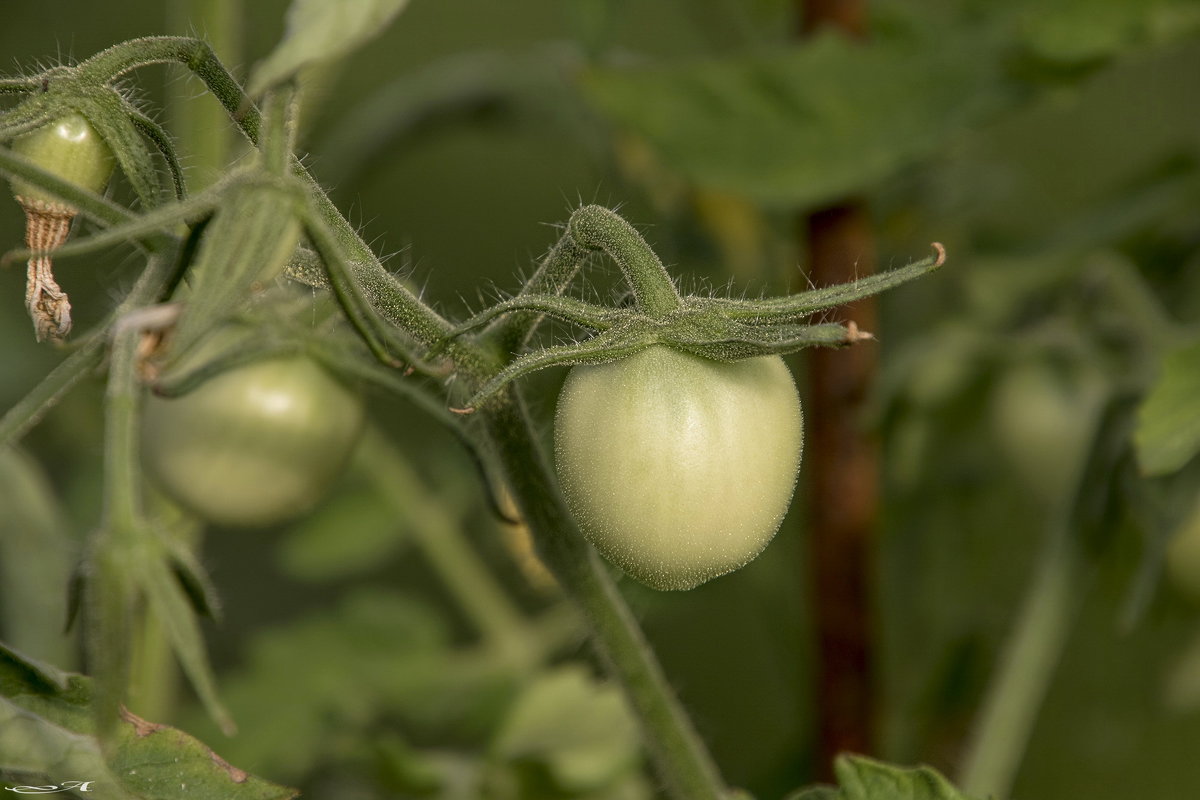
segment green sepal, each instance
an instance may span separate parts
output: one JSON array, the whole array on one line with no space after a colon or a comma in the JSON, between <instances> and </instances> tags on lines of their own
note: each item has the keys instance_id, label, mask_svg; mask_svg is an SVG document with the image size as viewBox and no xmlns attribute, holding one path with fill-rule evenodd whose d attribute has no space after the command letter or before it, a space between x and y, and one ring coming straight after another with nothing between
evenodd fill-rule
<instances>
[{"instance_id":1,"label":"green sepal","mask_svg":"<svg viewBox=\"0 0 1200 800\"><path fill-rule=\"evenodd\" d=\"M940 268L945 262L945 251L941 243L933 243L934 255L900 268L874 274L846 283L812 290L782 297L751 300L724 298L705 298L691 297L686 300L687 307L699 310L718 309L729 318L743 320L751 324L769 324L800 321L819 311L833 308L883 292Z\"/></svg>"},{"instance_id":2,"label":"green sepal","mask_svg":"<svg viewBox=\"0 0 1200 800\"><path fill-rule=\"evenodd\" d=\"M193 277L184 301L185 307L173 337L172 346L176 352L183 353L203 336L245 305L246 297L275 279L288 261L299 242L301 230L294 195L288 187L256 176L244 182L237 182L227 187L226 194L208 225L189 273Z\"/></svg>"},{"instance_id":3,"label":"green sepal","mask_svg":"<svg viewBox=\"0 0 1200 800\"><path fill-rule=\"evenodd\" d=\"M160 178L153 156L138 127L129 116L132 107L128 101L113 89L91 94L84 99L77 101L78 109L95 128L101 138L111 149L116 162L142 207L148 209L157 207L166 199L161 189Z\"/></svg>"}]
</instances>

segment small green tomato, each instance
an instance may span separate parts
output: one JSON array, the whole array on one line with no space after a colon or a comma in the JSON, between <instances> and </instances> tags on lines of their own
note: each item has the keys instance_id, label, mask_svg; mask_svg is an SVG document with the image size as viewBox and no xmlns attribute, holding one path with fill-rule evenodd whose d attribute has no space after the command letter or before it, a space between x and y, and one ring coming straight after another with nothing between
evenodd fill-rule
<instances>
[{"instance_id":1,"label":"small green tomato","mask_svg":"<svg viewBox=\"0 0 1200 800\"><path fill-rule=\"evenodd\" d=\"M1169 541L1166 550L1166 561L1167 573L1173 585L1182 593L1194 601L1200 602L1200 504L1197 504L1187 518Z\"/></svg>"},{"instance_id":2,"label":"small green tomato","mask_svg":"<svg viewBox=\"0 0 1200 800\"><path fill-rule=\"evenodd\" d=\"M628 358L596 366L577 366L569 374L558 401L555 431L557 469L569 507L586 537L601 553L639 581L659 590L686 590L747 564L765 548L780 526L793 493L802 452L802 417L799 399L789 371L780 357L770 356L723 363L685 354L663 346L654 346Z\"/></svg>"},{"instance_id":3,"label":"small green tomato","mask_svg":"<svg viewBox=\"0 0 1200 800\"><path fill-rule=\"evenodd\" d=\"M359 396L309 359L296 357L261 361L220 373L179 398L147 397L143 419L143 455L148 471L176 501L206 520L227 526L258 527L281 522L303 513L321 498L343 467L361 431L365 412Z\"/></svg>"},{"instance_id":4,"label":"small green tomato","mask_svg":"<svg viewBox=\"0 0 1200 800\"><path fill-rule=\"evenodd\" d=\"M110 149L87 120L79 114L70 114L50 124L15 139L11 144L11 149L51 172L64 179L95 192L103 191L113 171L115 160ZM69 209L53 196L21 180L13 180L12 185L13 192L24 204L39 203L54 208Z\"/></svg>"}]
</instances>

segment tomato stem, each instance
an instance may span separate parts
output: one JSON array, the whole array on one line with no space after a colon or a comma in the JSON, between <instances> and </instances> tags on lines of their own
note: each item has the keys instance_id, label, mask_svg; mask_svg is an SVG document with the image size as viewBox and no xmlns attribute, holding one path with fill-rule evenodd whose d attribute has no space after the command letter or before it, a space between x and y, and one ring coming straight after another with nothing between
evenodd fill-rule
<instances>
[{"instance_id":1,"label":"tomato stem","mask_svg":"<svg viewBox=\"0 0 1200 800\"><path fill-rule=\"evenodd\" d=\"M727 792L717 767L671 689L647 641L597 553L588 545L575 525L560 492L544 452L538 447L520 397L510 386L501 399L486 406L482 412L516 502L535 539L539 554L588 620L596 648L611 672L621 683L641 724L644 742L670 795L678 800L722 800Z\"/></svg>"},{"instance_id":2,"label":"tomato stem","mask_svg":"<svg viewBox=\"0 0 1200 800\"><path fill-rule=\"evenodd\" d=\"M448 511L449 506L426 486L405 458L398 453L381 430L367 430L356 453L357 466L398 515L420 521L410 529L419 547L493 651L518 668L531 667L538 659L524 618L463 536L461 527Z\"/></svg>"},{"instance_id":3,"label":"tomato stem","mask_svg":"<svg viewBox=\"0 0 1200 800\"><path fill-rule=\"evenodd\" d=\"M961 786L969 795L983 797L1008 797L1039 711L1084 595L1085 561L1061 514L1056 514L1050 525L1034 579L1026 596L1012 637L999 664L997 676L990 687L961 771Z\"/></svg>"},{"instance_id":4,"label":"tomato stem","mask_svg":"<svg viewBox=\"0 0 1200 800\"><path fill-rule=\"evenodd\" d=\"M617 263L633 291L639 311L650 317L662 317L682 307L682 300L674 283L662 263L645 240L630 223L611 210L597 205L588 205L577 209L572 215L568 224L568 231L578 245L584 248L603 250Z\"/></svg>"}]
</instances>

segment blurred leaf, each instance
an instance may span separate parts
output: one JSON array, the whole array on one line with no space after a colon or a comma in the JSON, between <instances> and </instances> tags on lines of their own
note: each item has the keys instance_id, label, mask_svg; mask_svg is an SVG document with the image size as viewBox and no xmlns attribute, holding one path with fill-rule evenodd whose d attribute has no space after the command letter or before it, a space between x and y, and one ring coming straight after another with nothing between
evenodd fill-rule
<instances>
[{"instance_id":1,"label":"blurred leaf","mask_svg":"<svg viewBox=\"0 0 1200 800\"><path fill-rule=\"evenodd\" d=\"M439 615L418 601L379 589L362 589L348 596L338 607L259 634L251 645L245 669L223 681L225 696L241 722L239 736L229 742L229 752L239 761L274 774L297 777L341 756L331 743L342 742L345 747L367 747L361 731L384 717L403 720L408 730L468 740L493 727L495 718L510 700L515 679L506 666L478 652L450 650L447 632Z\"/></svg>"},{"instance_id":2,"label":"blurred leaf","mask_svg":"<svg viewBox=\"0 0 1200 800\"><path fill-rule=\"evenodd\" d=\"M1155 43L1180 39L1200 29L1200 4L1185 0L1061 0L1054 3L1033 3L1023 22L1023 36L1026 45L1038 58L1070 64L1077 64L1109 58L1144 42Z\"/></svg>"},{"instance_id":3,"label":"blurred leaf","mask_svg":"<svg viewBox=\"0 0 1200 800\"><path fill-rule=\"evenodd\" d=\"M960 792L938 772L928 767L904 768L861 757L840 755L835 764L835 772L845 800L967 800L967 796Z\"/></svg>"},{"instance_id":4,"label":"blurred leaf","mask_svg":"<svg viewBox=\"0 0 1200 800\"><path fill-rule=\"evenodd\" d=\"M832 34L816 38L804 47L725 60L620 69L597 69L586 75L583 86L595 104L621 126L647 139L666 163L696 183L741 194L768 204L815 204L866 188L918 158L934 153L949 136L1001 100L1002 88L993 57L982 43L886 39L863 46Z\"/></svg>"},{"instance_id":5,"label":"blurred leaf","mask_svg":"<svg viewBox=\"0 0 1200 800\"><path fill-rule=\"evenodd\" d=\"M1200 340L1176 350L1165 357L1161 376L1150 391L1140 409L1135 439L1138 456L1143 472L1149 475L1163 475L1179 469L1200 451Z\"/></svg>"},{"instance_id":6,"label":"blurred leaf","mask_svg":"<svg viewBox=\"0 0 1200 800\"><path fill-rule=\"evenodd\" d=\"M970 800L937 772L930 767L903 768L859 756L841 755L835 761L835 773L841 790L823 786L808 788L789 796L787 800Z\"/></svg>"},{"instance_id":7,"label":"blurred leaf","mask_svg":"<svg viewBox=\"0 0 1200 800\"><path fill-rule=\"evenodd\" d=\"M837 788L826 786L818 786L800 790L787 796L784 800L841 800L841 794Z\"/></svg>"},{"instance_id":8,"label":"blurred leaf","mask_svg":"<svg viewBox=\"0 0 1200 800\"><path fill-rule=\"evenodd\" d=\"M1166 677L1165 702L1173 710L1183 712L1191 712L1200 707L1200 631L1197 631L1171 666Z\"/></svg>"},{"instance_id":9,"label":"blurred leaf","mask_svg":"<svg viewBox=\"0 0 1200 800\"><path fill-rule=\"evenodd\" d=\"M22 783L59 785L66 781L95 781L84 796L98 798L139 798L143 800L281 800L297 796L295 791L260 780L225 762L204 744L178 730L123 713L109 759L105 759L98 741L92 736L91 681L83 676L60 673L30 660L0 644L0 777L20 773Z\"/></svg>"},{"instance_id":10,"label":"blurred leaf","mask_svg":"<svg viewBox=\"0 0 1200 800\"><path fill-rule=\"evenodd\" d=\"M1165 557L1167 572L1173 586L1182 593L1196 601L1200 601L1200 498L1196 499L1193 506L1178 525L1165 538Z\"/></svg>"},{"instance_id":11,"label":"blurred leaf","mask_svg":"<svg viewBox=\"0 0 1200 800\"><path fill-rule=\"evenodd\" d=\"M293 0L288 12L286 36L272 53L257 67L249 83L248 94L256 96L272 86L287 80L302 68L314 63L335 59L348 53L381 33L407 4L408 0Z\"/></svg>"},{"instance_id":12,"label":"blurred leaf","mask_svg":"<svg viewBox=\"0 0 1200 800\"><path fill-rule=\"evenodd\" d=\"M495 742L495 753L503 758L517 760L536 760L545 764L561 789L585 791L600 788L636 764L639 753L638 726L624 702L623 694L614 686L597 685L582 666L571 665L543 676L529 686L516 702Z\"/></svg>"},{"instance_id":13,"label":"blurred leaf","mask_svg":"<svg viewBox=\"0 0 1200 800\"><path fill-rule=\"evenodd\" d=\"M281 564L288 574L304 580L333 580L377 568L407 543L408 537L392 506L370 487L357 487L338 495L296 524L280 550Z\"/></svg>"},{"instance_id":14,"label":"blurred leaf","mask_svg":"<svg viewBox=\"0 0 1200 800\"><path fill-rule=\"evenodd\" d=\"M232 733L235 728L232 718L220 699L197 616L197 610L185 586L178 578L173 565L169 560L148 560L142 565L141 590L153 619L161 625L173 652L205 707L225 733Z\"/></svg>"},{"instance_id":15,"label":"blurred leaf","mask_svg":"<svg viewBox=\"0 0 1200 800\"><path fill-rule=\"evenodd\" d=\"M38 657L64 664L70 663L73 652L72 640L62 632L67 616L67 587L78 553L46 475L37 462L23 452L14 448L0 447L0 518L0 632L13 646Z\"/></svg>"}]
</instances>

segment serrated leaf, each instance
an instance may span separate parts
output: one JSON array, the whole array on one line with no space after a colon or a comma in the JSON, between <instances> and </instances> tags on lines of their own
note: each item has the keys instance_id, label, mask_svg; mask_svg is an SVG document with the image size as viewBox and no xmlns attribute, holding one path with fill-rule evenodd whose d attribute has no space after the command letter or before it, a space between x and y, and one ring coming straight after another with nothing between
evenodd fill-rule
<instances>
[{"instance_id":1,"label":"serrated leaf","mask_svg":"<svg viewBox=\"0 0 1200 800\"><path fill-rule=\"evenodd\" d=\"M1161 376L1151 389L1139 411L1135 440L1139 462L1144 473L1148 475L1163 475L1179 469L1200 451L1200 340L1171 353L1164 360Z\"/></svg>"},{"instance_id":2,"label":"serrated leaf","mask_svg":"<svg viewBox=\"0 0 1200 800\"><path fill-rule=\"evenodd\" d=\"M263 781L225 762L204 744L181 731L146 721L123 711L107 760L93 733L92 686L88 677L70 674L60 674L0 645L0 773L18 773L25 784L35 779L39 785L62 785L67 781L93 781L81 797L154 800L285 800L297 796L293 790Z\"/></svg>"},{"instance_id":3,"label":"serrated leaf","mask_svg":"<svg viewBox=\"0 0 1200 800\"><path fill-rule=\"evenodd\" d=\"M930 767L904 768L858 756L843 755L838 757L835 763L835 773L841 789L840 800L970 800L967 796L959 791L946 779Z\"/></svg>"},{"instance_id":4,"label":"serrated leaf","mask_svg":"<svg viewBox=\"0 0 1200 800\"><path fill-rule=\"evenodd\" d=\"M529 759L543 762L562 789L578 792L599 789L636 764L639 751L638 727L617 687L598 685L579 665L571 665L545 675L529 686L516 702L495 742L495 753L502 758L517 760Z\"/></svg>"},{"instance_id":5,"label":"serrated leaf","mask_svg":"<svg viewBox=\"0 0 1200 800\"><path fill-rule=\"evenodd\" d=\"M648 141L663 162L699 185L742 194L766 204L812 204L829 201L869 186L918 158L933 153L953 133L1001 99L1001 84L990 49L983 44L886 40L862 46L828 34L794 49L716 61L593 71L585 76L584 87L593 102L619 125Z\"/></svg>"},{"instance_id":6,"label":"serrated leaf","mask_svg":"<svg viewBox=\"0 0 1200 800\"><path fill-rule=\"evenodd\" d=\"M257 68L249 83L248 94L257 96L267 89L292 77L301 69L316 62L332 60L349 52L380 34L407 4L408 0L293 0L287 15L287 27L284 39Z\"/></svg>"}]
</instances>

